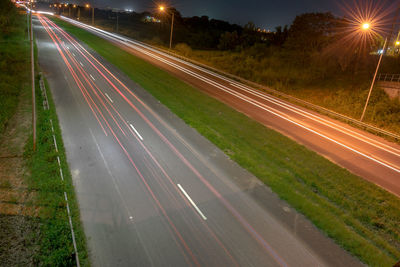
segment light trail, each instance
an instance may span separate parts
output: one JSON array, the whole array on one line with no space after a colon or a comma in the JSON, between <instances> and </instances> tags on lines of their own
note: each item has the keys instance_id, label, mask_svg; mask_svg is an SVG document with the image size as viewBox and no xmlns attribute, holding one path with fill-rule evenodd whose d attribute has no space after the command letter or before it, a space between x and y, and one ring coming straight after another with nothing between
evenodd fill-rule
<instances>
[{"instance_id":1,"label":"light trail","mask_svg":"<svg viewBox=\"0 0 400 267\"><path fill-rule=\"evenodd\" d=\"M91 26L87 26L81 23L77 23L74 21L66 19L87 29L91 29L119 42L122 40L126 43L121 43L131 48L149 56L175 68L220 89L243 100L244 100L245 96L241 95L229 88L198 74L191 71L174 63L164 59L159 56L155 55L140 48L134 46L129 43L133 43L138 46L144 47L149 50L153 51L154 49L149 48L125 38L120 37L120 36L103 31ZM344 144L343 141L339 141L315 130L305 126L300 123L293 120L285 120L308 131L321 137L355 153L365 158L373 161L398 173L400 173L400 168L392 163L389 163L384 160L371 156L358 150L360 148L354 148L349 145ZM380 145L386 146L388 145L378 142L378 144L372 144L367 141L368 137L363 136L362 140L354 135L351 135L342 131L343 132L351 137L374 146L385 151L398 156L397 152L392 152L384 148L380 147ZM250 101L245 101L255 106L260 108L259 102L255 104ZM275 110L277 112L270 112L269 110L263 109L275 115L282 112ZM196 69L203 70L197 66ZM224 80L231 81L231 80L224 78ZM156 53L165 55L161 52ZM208 74L212 74L210 71ZM339 125L335 125L336 128ZM220 77L219 75L214 75ZM180 60L176 60L180 62ZM335 129L339 131L341 130ZM189 64L185 63L187 65ZM283 115L285 117L287 116Z\"/></svg>"},{"instance_id":2,"label":"light trail","mask_svg":"<svg viewBox=\"0 0 400 267\"><path fill-rule=\"evenodd\" d=\"M253 236L258 243L263 247L280 266L287 266L286 262L279 255L272 247L237 211L193 166L160 131L156 128L150 120L127 98L87 57L82 51L83 51L90 57L126 90L131 95L141 104L147 109L151 109L145 104L103 65L80 44L54 23L50 22L55 27L68 39L72 42L75 47L81 54L98 72L111 86L142 118L175 154L200 180L221 202L231 213L251 236ZM82 50L81 52L78 48L78 45Z\"/></svg>"},{"instance_id":3,"label":"light trail","mask_svg":"<svg viewBox=\"0 0 400 267\"><path fill-rule=\"evenodd\" d=\"M227 254L232 261L232 263L236 266L238 266L236 262L233 258L232 256L226 248L218 238L207 225L203 224L205 226L212 236ZM116 136L114 132L108 124L111 132L116 139L118 143L136 170L137 170L136 166L126 149L119 140ZM147 149L141 144L143 148L145 148L147 153L149 154L156 163L162 170L164 174L168 177L171 183L173 183L172 182L171 178L167 175L165 171L159 164ZM176 230L176 226L172 225L172 229ZM177 235L182 242L181 237L180 235L179 237L179 232ZM194 259L193 260L198 266L198 262ZM76 67L79 69L80 68L76 63ZM144 180L143 175L139 174L139 176L141 176ZM168 217L167 220L171 223L170 219ZM118 114L121 118L122 119L121 115L118 112ZM156 203L158 202L159 203L157 199L155 199ZM186 204L190 207L189 203ZM189 254L193 255L190 251ZM97 86L95 87L99 90ZM186 248L186 245L183 246ZM152 192L150 192L153 196ZM74 60L73 58L70 59ZM147 189L147 184L146 187Z\"/></svg>"}]
</instances>

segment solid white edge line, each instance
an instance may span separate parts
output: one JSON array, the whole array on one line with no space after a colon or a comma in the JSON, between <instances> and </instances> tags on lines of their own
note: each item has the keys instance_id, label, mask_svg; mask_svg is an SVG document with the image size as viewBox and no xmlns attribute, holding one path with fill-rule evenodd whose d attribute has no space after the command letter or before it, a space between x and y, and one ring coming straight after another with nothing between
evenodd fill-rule
<instances>
[{"instance_id":1,"label":"solid white edge line","mask_svg":"<svg viewBox=\"0 0 400 267\"><path fill-rule=\"evenodd\" d=\"M64 196L66 201L66 205L68 217L70 227L71 235L72 233L73 248L74 246L77 267L80 267L80 263L78 254L77 245L76 243L74 229L71 216L67 194L64 190Z\"/></svg>"},{"instance_id":2,"label":"solid white edge line","mask_svg":"<svg viewBox=\"0 0 400 267\"><path fill-rule=\"evenodd\" d=\"M284 118L284 119L297 125L320 136L333 142L354 152L379 164L389 168L396 171L396 172L400 172L400 170L373 158L355 149L349 147L341 143L318 132L312 130L307 127L300 124ZM188 70L183 67L179 67L174 63L168 61L148 52L147 53L142 49L131 46L133 45L128 45L128 46L145 54L146 54L180 70L189 74L189 72L193 73L191 76L197 76L197 78L204 80L202 81L208 80L207 84L208 83L213 83L217 88L221 89L220 87L226 87L221 85L216 82L204 77L204 79L200 74L195 74L192 71ZM82 23L77 22L67 18L62 17L66 20L74 22L74 24L82 25L86 28L94 29L92 30L103 33L103 35L107 35L111 38L117 39L117 41L121 41L121 39L125 39L126 42L135 44L135 45L143 47L151 51L155 49L148 48L141 44L138 44L132 41L109 33L91 26L88 26ZM155 52L158 54L163 55L163 53ZM275 115L278 115L273 112L269 111ZM179 62L182 60L176 60ZM197 66L196 69L200 69ZM225 79L230 82L232 81ZM259 107L259 105L255 105ZM185 64L188 65L190 64ZM217 75L212 75L215 76ZM248 102L250 101L245 101Z\"/></svg>"},{"instance_id":3,"label":"solid white edge line","mask_svg":"<svg viewBox=\"0 0 400 267\"><path fill-rule=\"evenodd\" d=\"M107 93L105 93L106 97L110 100L111 103L113 103L113 101Z\"/></svg>"},{"instance_id":4,"label":"solid white edge line","mask_svg":"<svg viewBox=\"0 0 400 267\"><path fill-rule=\"evenodd\" d=\"M130 126L134 131L140 139L142 142L143 140L143 138L142 137L132 124L129 124Z\"/></svg>"},{"instance_id":5,"label":"solid white edge line","mask_svg":"<svg viewBox=\"0 0 400 267\"><path fill-rule=\"evenodd\" d=\"M95 78L91 75L93 74L89 74L91 78L95 81Z\"/></svg>"},{"instance_id":6,"label":"solid white edge line","mask_svg":"<svg viewBox=\"0 0 400 267\"><path fill-rule=\"evenodd\" d=\"M316 122L324 125L358 140L366 143L370 145L383 150L396 156L400 156L400 150L389 146L377 140L371 138L355 131L347 128L318 116L307 111L291 105L261 92L256 92L252 89L243 85L234 83L229 84L239 89L247 92L269 102L291 111L292 112L310 119ZM387 150L392 149L393 151ZM387 148L380 147L382 146Z\"/></svg>"},{"instance_id":7,"label":"solid white edge line","mask_svg":"<svg viewBox=\"0 0 400 267\"><path fill-rule=\"evenodd\" d=\"M201 211L195 203L190 197L180 184L177 184L178 188L181 190L184 195L189 201L199 214L203 219L203 220L207 220L207 218Z\"/></svg>"}]
</instances>

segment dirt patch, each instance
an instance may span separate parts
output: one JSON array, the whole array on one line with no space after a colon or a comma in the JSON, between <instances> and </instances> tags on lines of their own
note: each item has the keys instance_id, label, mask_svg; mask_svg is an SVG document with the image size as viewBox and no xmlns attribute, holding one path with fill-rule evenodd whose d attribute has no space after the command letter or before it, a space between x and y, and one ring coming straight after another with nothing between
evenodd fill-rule
<instances>
[{"instance_id":1,"label":"dirt patch","mask_svg":"<svg viewBox=\"0 0 400 267\"><path fill-rule=\"evenodd\" d=\"M6 129L0 137L0 266L36 266L34 258L38 248L37 242L39 234L39 220L37 217L37 212L38 208L33 205L34 192L30 191L25 181L26 175L29 175L23 157L24 147L30 135L31 121L31 107L29 93L25 90L21 94L18 108L15 114L9 121Z\"/></svg>"}]
</instances>

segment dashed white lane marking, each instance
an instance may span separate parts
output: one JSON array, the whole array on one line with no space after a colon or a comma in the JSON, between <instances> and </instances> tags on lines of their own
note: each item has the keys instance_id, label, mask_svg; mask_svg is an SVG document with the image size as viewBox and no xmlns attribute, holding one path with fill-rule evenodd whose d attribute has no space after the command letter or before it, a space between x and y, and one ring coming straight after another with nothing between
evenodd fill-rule
<instances>
[{"instance_id":1,"label":"dashed white lane marking","mask_svg":"<svg viewBox=\"0 0 400 267\"><path fill-rule=\"evenodd\" d=\"M113 103L113 101L107 93L105 93L106 97L110 100L111 103Z\"/></svg>"},{"instance_id":2,"label":"dashed white lane marking","mask_svg":"<svg viewBox=\"0 0 400 267\"><path fill-rule=\"evenodd\" d=\"M92 75L91 73L90 76L95 82L95 79Z\"/></svg>"},{"instance_id":3,"label":"dashed white lane marking","mask_svg":"<svg viewBox=\"0 0 400 267\"><path fill-rule=\"evenodd\" d=\"M81 63L83 62L79 62L82 67L85 66Z\"/></svg>"},{"instance_id":4,"label":"dashed white lane marking","mask_svg":"<svg viewBox=\"0 0 400 267\"><path fill-rule=\"evenodd\" d=\"M143 138L142 137L132 124L129 124L130 126L134 131L140 139L142 142L143 140Z\"/></svg>"},{"instance_id":5,"label":"dashed white lane marking","mask_svg":"<svg viewBox=\"0 0 400 267\"><path fill-rule=\"evenodd\" d=\"M75 58L75 54L73 53L72 54Z\"/></svg>"},{"instance_id":6,"label":"dashed white lane marking","mask_svg":"<svg viewBox=\"0 0 400 267\"><path fill-rule=\"evenodd\" d=\"M55 135L53 133L53 139L55 147L56 152L58 152L58 147L56 141Z\"/></svg>"},{"instance_id":7,"label":"dashed white lane marking","mask_svg":"<svg viewBox=\"0 0 400 267\"><path fill-rule=\"evenodd\" d=\"M207 218L201 211L197 206L195 203L190 197L180 184L177 184L178 187L189 201L193 206L199 214L204 220L207 220Z\"/></svg>"}]
</instances>

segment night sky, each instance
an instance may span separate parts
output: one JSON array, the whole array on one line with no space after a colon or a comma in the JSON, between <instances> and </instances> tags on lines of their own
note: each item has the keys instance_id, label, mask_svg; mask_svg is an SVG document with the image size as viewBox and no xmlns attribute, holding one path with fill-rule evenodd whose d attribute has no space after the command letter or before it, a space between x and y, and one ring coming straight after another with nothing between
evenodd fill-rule
<instances>
[{"instance_id":1,"label":"night sky","mask_svg":"<svg viewBox=\"0 0 400 267\"><path fill-rule=\"evenodd\" d=\"M253 21L259 27L272 30L279 25L290 25L296 15L306 12L329 11L336 15L341 15L341 10L340 6L341 0L248 0L169 0L169 2L181 12L183 16L196 16L206 15L212 18L220 19L243 25L249 21ZM128 8L138 12L151 9L157 6L158 1L146 0L92 0L91 3L104 7L108 6L120 8Z\"/></svg>"}]
</instances>

